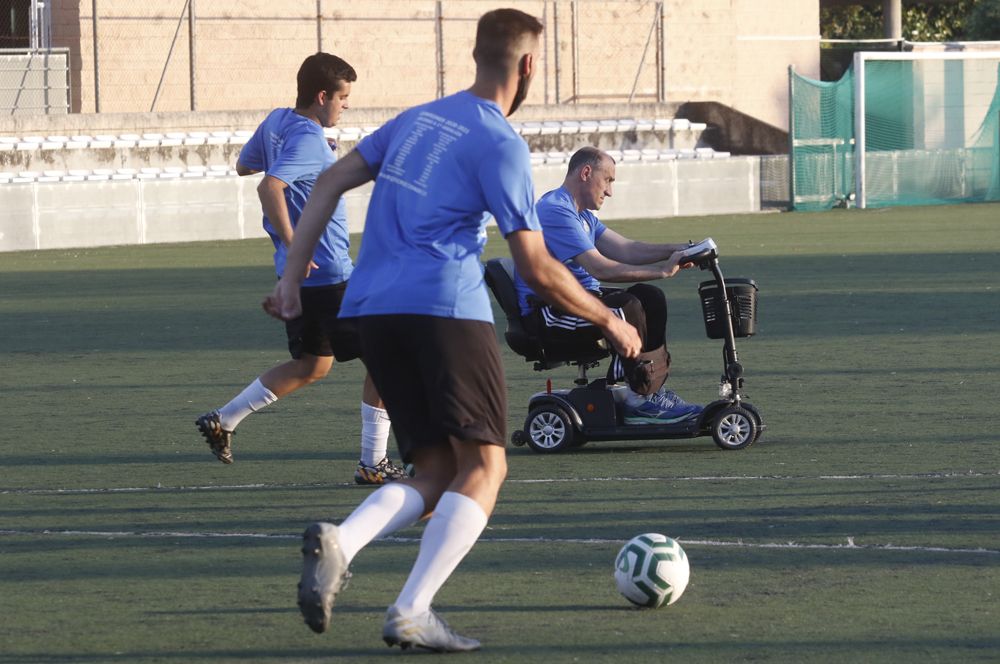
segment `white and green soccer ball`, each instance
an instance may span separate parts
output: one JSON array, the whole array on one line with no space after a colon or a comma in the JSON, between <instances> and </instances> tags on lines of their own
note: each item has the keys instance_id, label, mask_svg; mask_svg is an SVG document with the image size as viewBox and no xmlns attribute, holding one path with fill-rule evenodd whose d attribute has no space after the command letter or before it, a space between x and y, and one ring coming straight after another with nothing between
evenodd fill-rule
<instances>
[{"instance_id":1,"label":"white and green soccer ball","mask_svg":"<svg viewBox=\"0 0 1000 664\"><path fill-rule=\"evenodd\" d=\"M658 533L648 533L634 537L624 545L618 554L615 563L615 580L617 588L624 597L637 606L651 608L672 604L680 598L688 583L690 572L688 559L683 549L676 541Z\"/></svg>"}]
</instances>

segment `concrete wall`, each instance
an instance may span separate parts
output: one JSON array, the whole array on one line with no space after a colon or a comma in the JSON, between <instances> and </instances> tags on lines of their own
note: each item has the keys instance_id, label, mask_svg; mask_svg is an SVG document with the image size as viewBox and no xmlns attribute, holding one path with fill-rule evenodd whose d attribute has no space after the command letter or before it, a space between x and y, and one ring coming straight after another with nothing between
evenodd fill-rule
<instances>
[{"instance_id":1,"label":"concrete wall","mask_svg":"<svg viewBox=\"0 0 1000 664\"><path fill-rule=\"evenodd\" d=\"M94 23L89 4L73 0L52 0L53 44L70 48L75 112L94 112L99 94L101 112L189 111L192 107L204 111L268 108L290 104L294 97L294 75L302 59L319 48L340 54L356 67L360 78L351 95L356 108L409 106L437 96L441 69L445 95L468 86L473 77L471 54L476 18L497 3L477 0L443 0L439 18L433 0L357 0L347 3L324 0L244 0L238 3L209 0L197 1L194 40L195 86L190 85L191 54L187 20L180 21L184 0L142 3L137 0L100 0L97 26L99 89L95 88ZM528 105L596 102L653 101L718 101L780 127L786 127L787 67L791 63L804 75L819 78L819 1L770 0L665 0L661 3L639 0L511 0L506 3L540 17L547 27L539 72L527 101ZM662 4L663 32L656 29ZM177 41L167 62L178 24ZM152 106L162 76L160 96Z\"/></svg>"},{"instance_id":2,"label":"concrete wall","mask_svg":"<svg viewBox=\"0 0 1000 664\"><path fill-rule=\"evenodd\" d=\"M4 204L0 207L0 252L7 251L235 239L263 236L260 207L255 189L260 176L243 177L227 176L190 179L136 179L99 181L6 183L0 186ZM726 159L682 159L664 162L621 162L617 169L616 193L600 212L601 219L645 218L684 215L749 212L760 210L758 158L735 157ZM372 184L368 184L345 195L350 230L362 231ZM534 169L535 188L539 195L559 185L565 174L565 163L537 165Z\"/></svg>"}]
</instances>

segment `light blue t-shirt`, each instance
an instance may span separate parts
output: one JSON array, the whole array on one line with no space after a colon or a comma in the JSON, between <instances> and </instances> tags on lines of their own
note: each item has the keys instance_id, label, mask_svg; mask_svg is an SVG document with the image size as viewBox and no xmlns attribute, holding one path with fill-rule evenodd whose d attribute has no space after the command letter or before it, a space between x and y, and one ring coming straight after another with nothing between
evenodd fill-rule
<instances>
[{"instance_id":1,"label":"light blue t-shirt","mask_svg":"<svg viewBox=\"0 0 1000 664\"><path fill-rule=\"evenodd\" d=\"M606 230L606 226L589 210L577 211L576 203L569 192L564 186L544 194L535 206L542 229L546 246L552 256L564 264L586 290L598 292L601 283L572 259L585 252L596 248L596 242ZM522 314L529 314L532 308L528 303L528 296L535 294L515 270L515 285Z\"/></svg>"},{"instance_id":2,"label":"light blue t-shirt","mask_svg":"<svg viewBox=\"0 0 1000 664\"><path fill-rule=\"evenodd\" d=\"M493 215L504 237L518 230L540 230L535 212L529 150L523 139L512 129L498 105L464 91L403 112L359 143L357 150L376 177L357 263L339 312L345 317L391 314L416 314L493 323L492 311L479 259L486 241L487 212Z\"/></svg>"},{"instance_id":3,"label":"light blue t-shirt","mask_svg":"<svg viewBox=\"0 0 1000 664\"><path fill-rule=\"evenodd\" d=\"M273 110L257 129L240 153L239 162L249 168L264 172L288 185L284 192L291 223L296 226L319 174L336 162L336 154L327 141L320 125L288 108ZM349 253L350 243L344 202L341 200L320 239L312 259L318 266L311 271L303 286L320 286L342 283L350 277L353 267ZM275 246L274 261L277 276L282 277L288 253L266 214L263 218L263 226Z\"/></svg>"}]
</instances>

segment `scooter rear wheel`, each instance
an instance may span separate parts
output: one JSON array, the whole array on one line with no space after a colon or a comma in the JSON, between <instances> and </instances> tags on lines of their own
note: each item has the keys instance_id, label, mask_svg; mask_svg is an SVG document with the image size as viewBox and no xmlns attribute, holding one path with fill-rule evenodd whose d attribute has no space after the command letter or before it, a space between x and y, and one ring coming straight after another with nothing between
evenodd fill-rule
<instances>
[{"instance_id":1,"label":"scooter rear wheel","mask_svg":"<svg viewBox=\"0 0 1000 664\"><path fill-rule=\"evenodd\" d=\"M534 451L540 453L553 453L565 451L573 447L575 443L576 433L568 416L563 409L554 406L542 405L531 410L525 422L524 430L527 437L527 444Z\"/></svg>"}]
</instances>

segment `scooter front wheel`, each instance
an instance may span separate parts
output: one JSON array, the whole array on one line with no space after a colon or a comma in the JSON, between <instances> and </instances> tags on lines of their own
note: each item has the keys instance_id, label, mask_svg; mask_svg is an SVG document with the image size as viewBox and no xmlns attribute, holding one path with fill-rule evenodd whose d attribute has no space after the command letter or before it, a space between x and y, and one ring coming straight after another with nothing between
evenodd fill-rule
<instances>
[{"instance_id":1,"label":"scooter front wheel","mask_svg":"<svg viewBox=\"0 0 1000 664\"><path fill-rule=\"evenodd\" d=\"M730 406L721 410L715 415L712 426L712 435L715 442L720 448L727 450L735 450L744 449L753 444L759 433L759 426L757 420L750 411L740 406Z\"/></svg>"}]
</instances>

